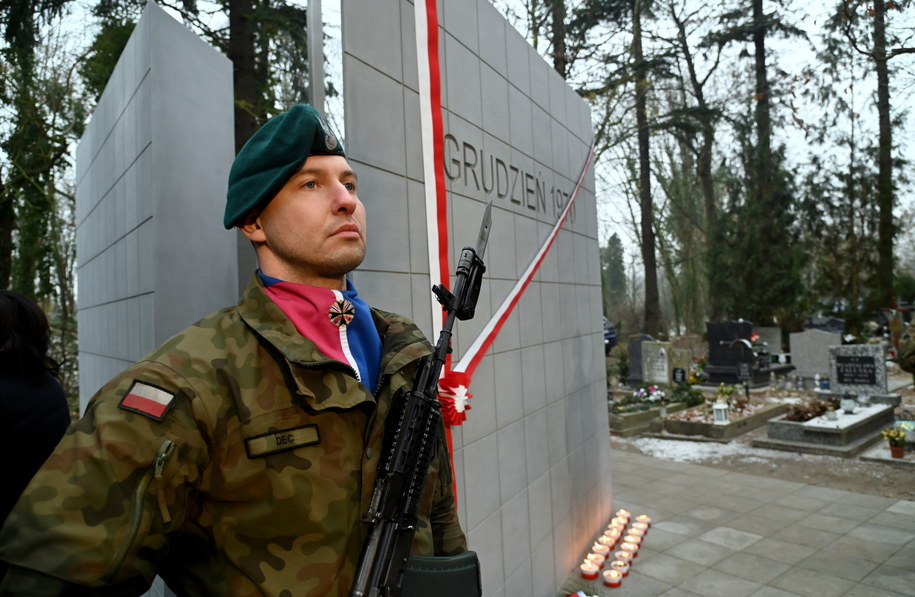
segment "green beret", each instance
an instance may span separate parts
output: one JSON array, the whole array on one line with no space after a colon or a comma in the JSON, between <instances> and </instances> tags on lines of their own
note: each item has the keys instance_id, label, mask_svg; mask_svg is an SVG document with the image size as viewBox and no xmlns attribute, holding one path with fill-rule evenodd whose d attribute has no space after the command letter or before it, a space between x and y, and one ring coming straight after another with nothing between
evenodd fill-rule
<instances>
[{"instance_id":1,"label":"green beret","mask_svg":"<svg viewBox=\"0 0 915 597\"><path fill-rule=\"evenodd\" d=\"M234 160L228 179L227 201L224 217L224 227L230 229L241 224L250 212L264 207L311 155L339 155L345 157L344 148L323 117L312 106L299 104L269 120L246 142Z\"/></svg>"}]
</instances>

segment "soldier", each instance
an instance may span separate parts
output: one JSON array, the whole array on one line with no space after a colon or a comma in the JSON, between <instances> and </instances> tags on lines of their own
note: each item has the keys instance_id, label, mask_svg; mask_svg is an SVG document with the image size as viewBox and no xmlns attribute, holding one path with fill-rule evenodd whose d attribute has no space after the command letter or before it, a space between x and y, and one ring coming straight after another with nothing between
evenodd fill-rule
<instances>
[{"instance_id":1,"label":"soldier","mask_svg":"<svg viewBox=\"0 0 915 597\"><path fill-rule=\"evenodd\" d=\"M224 225L239 228L253 244L260 266L236 306L213 313L175 336L103 387L33 480L0 533L0 557L9 564L0 595L136 595L144 592L158 573L179 596L347 596L366 530L360 519L372 494L386 417L393 399L409 389L417 361L431 350L419 329L406 318L366 306L346 277L365 257L365 210L357 195L357 179L337 138L314 108L299 104L265 124L242 148L230 171ZM455 512L451 468L441 441L426 480L412 552L423 555L454 555L467 549Z\"/></svg>"}]
</instances>

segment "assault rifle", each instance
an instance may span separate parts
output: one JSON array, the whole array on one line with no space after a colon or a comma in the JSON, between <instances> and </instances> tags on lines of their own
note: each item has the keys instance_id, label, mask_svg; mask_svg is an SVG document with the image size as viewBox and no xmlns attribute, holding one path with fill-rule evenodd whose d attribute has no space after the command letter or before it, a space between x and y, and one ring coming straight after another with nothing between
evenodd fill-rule
<instances>
[{"instance_id":1,"label":"assault rifle","mask_svg":"<svg viewBox=\"0 0 915 597\"><path fill-rule=\"evenodd\" d=\"M350 597L397 597L402 593L417 522L417 512L427 470L438 441L438 431L442 424L441 406L437 399L439 377L447 355L451 350L452 329L455 319L466 320L473 317L485 268L482 258L487 244L491 222L491 202L486 208L476 247L464 247L458 263L453 293L440 284L432 289L447 316L433 352L422 360L414 377L412 389L389 414L385 449L378 467L378 477L366 519L371 527L360 557Z\"/></svg>"}]
</instances>

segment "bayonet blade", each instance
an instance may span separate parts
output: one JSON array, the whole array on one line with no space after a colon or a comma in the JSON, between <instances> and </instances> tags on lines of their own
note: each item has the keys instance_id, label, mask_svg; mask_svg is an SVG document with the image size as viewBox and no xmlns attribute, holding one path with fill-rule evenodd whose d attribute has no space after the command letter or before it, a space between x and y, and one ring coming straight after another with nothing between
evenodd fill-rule
<instances>
[{"instance_id":1,"label":"bayonet blade","mask_svg":"<svg viewBox=\"0 0 915 597\"><path fill-rule=\"evenodd\" d=\"M492 221L491 215L492 201L490 201L485 210L483 219L478 237L476 248L476 253L479 258L482 259L487 245Z\"/></svg>"}]
</instances>

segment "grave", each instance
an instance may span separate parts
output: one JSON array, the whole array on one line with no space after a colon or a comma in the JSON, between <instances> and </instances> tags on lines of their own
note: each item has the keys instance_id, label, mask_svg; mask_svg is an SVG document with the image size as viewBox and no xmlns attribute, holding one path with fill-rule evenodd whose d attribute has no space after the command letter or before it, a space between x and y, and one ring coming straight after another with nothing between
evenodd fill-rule
<instances>
[{"instance_id":1,"label":"grave","mask_svg":"<svg viewBox=\"0 0 915 597\"><path fill-rule=\"evenodd\" d=\"M821 392L819 396L835 396L843 398L843 408L834 412L832 419L826 414L804 422L788 421L783 417L767 422L767 438L754 439L753 446L847 457L857 455L882 439L879 431L894 424L894 410L901 402L900 395L888 394L885 360L885 345L879 344L832 346L828 347L828 364L830 379L830 392Z\"/></svg>"},{"instance_id":2,"label":"grave","mask_svg":"<svg viewBox=\"0 0 915 597\"><path fill-rule=\"evenodd\" d=\"M758 343L766 346L773 361L777 360L777 356L783 353L784 345L782 328L773 326L771 327L754 327L753 331L759 335Z\"/></svg>"},{"instance_id":3,"label":"grave","mask_svg":"<svg viewBox=\"0 0 915 597\"><path fill-rule=\"evenodd\" d=\"M672 345L668 342L643 341L641 345L642 366L643 376L642 374L643 383L653 384L662 386L666 388L670 388L672 375L670 364Z\"/></svg>"},{"instance_id":4,"label":"grave","mask_svg":"<svg viewBox=\"0 0 915 597\"><path fill-rule=\"evenodd\" d=\"M871 398L869 403L857 406L851 414L839 410L836 414L836 420L830 420L824 415L805 422L789 421L782 417L767 422L767 437L757 438L751 442L754 447L775 449L845 457L855 456L882 439L879 430L892 425L894 421L894 410L898 403L898 397L885 396L877 398Z\"/></svg>"},{"instance_id":5,"label":"grave","mask_svg":"<svg viewBox=\"0 0 915 597\"><path fill-rule=\"evenodd\" d=\"M638 334L629 336L628 344L629 370L627 382L629 387L635 387L643 383L642 343L646 341L655 341L652 336L645 334Z\"/></svg>"},{"instance_id":6,"label":"grave","mask_svg":"<svg viewBox=\"0 0 915 597\"><path fill-rule=\"evenodd\" d=\"M750 339L753 332L753 326L751 322L743 320L722 322L706 322L709 351L709 363L705 370L709 375L708 383L712 385L749 383L752 388L767 385L773 373L777 376L785 374L793 369L792 365L772 363L767 358L760 361Z\"/></svg>"},{"instance_id":7,"label":"grave","mask_svg":"<svg viewBox=\"0 0 915 597\"><path fill-rule=\"evenodd\" d=\"M830 388L832 393L843 395L849 394L856 395L876 395L885 394L887 390L886 361L886 347L882 342L877 344L866 344L835 346L829 347L828 352Z\"/></svg>"},{"instance_id":8,"label":"grave","mask_svg":"<svg viewBox=\"0 0 915 597\"><path fill-rule=\"evenodd\" d=\"M795 368L795 373L806 380L813 380L817 374L825 379L829 374L829 349L833 346L842 346L841 334L820 329L808 329L801 332L790 334L790 345L791 363Z\"/></svg>"}]
</instances>

